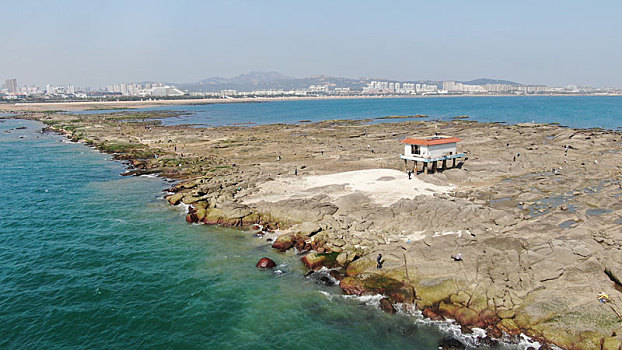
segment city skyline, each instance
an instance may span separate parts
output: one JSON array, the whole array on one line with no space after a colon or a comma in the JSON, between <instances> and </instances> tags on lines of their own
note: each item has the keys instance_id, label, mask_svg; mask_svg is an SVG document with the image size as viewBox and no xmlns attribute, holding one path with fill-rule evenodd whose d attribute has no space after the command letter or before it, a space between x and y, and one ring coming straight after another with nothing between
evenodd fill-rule
<instances>
[{"instance_id":1,"label":"city skyline","mask_svg":"<svg viewBox=\"0 0 622 350\"><path fill-rule=\"evenodd\" d=\"M561 85L575 84L622 88L622 38L617 34L616 15L622 7L619 2L603 1L592 2L564 1L507 3L488 1L467 2L447 1L440 4L398 1L387 4L364 1L293 3L282 1L251 2L247 1L210 2L186 1L174 6L164 1L107 2L105 7L97 3L29 1L7 3L3 8L5 26L13 29L1 31L4 52L0 57L0 79L17 78L26 85L59 84L69 82L77 86L103 87L118 81L149 81L190 82L213 76L232 76L248 70L279 71L292 76L327 75L349 77L380 77L393 80L469 80L481 77L501 78L530 84Z\"/></svg>"}]
</instances>

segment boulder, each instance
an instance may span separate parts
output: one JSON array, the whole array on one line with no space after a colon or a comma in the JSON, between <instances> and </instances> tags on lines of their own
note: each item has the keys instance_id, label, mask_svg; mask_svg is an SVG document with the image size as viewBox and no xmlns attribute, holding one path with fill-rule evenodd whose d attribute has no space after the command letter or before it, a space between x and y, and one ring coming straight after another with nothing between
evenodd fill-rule
<instances>
[{"instance_id":1,"label":"boulder","mask_svg":"<svg viewBox=\"0 0 622 350\"><path fill-rule=\"evenodd\" d=\"M422 312L422 315L426 318L437 321L440 321L444 319L439 313L431 308L427 307L429 308L425 308Z\"/></svg>"},{"instance_id":2,"label":"boulder","mask_svg":"<svg viewBox=\"0 0 622 350\"><path fill-rule=\"evenodd\" d=\"M336 258L340 253L310 253L301 258L301 259L304 264L308 269L315 270L322 267L332 268L337 266Z\"/></svg>"},{"instance_id":3,"label":"boulder","mask_svg":"<svg viewBox=\"0 0 622 350\"><path fill-rule=\"evenodd\" d=\"M177 193L166 198L171 205L176 205L180 203L182 198L184 197L184 194L182 193Z\"/></svg>"},{"instance_id":4,"label":"boulder","mask_svg":"<svg viewBox=\"0 0 622 350\"><path fill-rule=\"evenodd\" d=\"M297 238L294 234L285 234L278 237L273 244L272 247L273 248L281 252L284 252L292 247L293 247L294 243L296 242Z\"/></svg>"},{"instance_id":5,"label":"boulder","mask_svg":"<svg viewBox=\"0 0 622 350\"><path fill-rule=\"evenodd\" d=\"M460 324L464 326L471 327L477 327L484 328L484 323L480 319L478 313L474 310L469 308L463 307L465 308L460 308L456 310L454 314L456 321Z\"/></svg>"},{"instance_id":6,"label":"boulder","mask_svg":"<svg viewBox=\"0 0 622 350\"><path fill-rule=\"evenodd\" d=\"M305 236L309 237L314 235L322 230L322 228L316 223L306 222L302 222L297 229L298 233Z\"/></svg>"},{"instance_id":7,"label":"boulder","mask_svg":"<svg viewBox=\"0 0 622 350\"><path fill-rule=\"evenodd\" d=\"M396 312L395 308L393 306L389 300L388 298L382 298L379 303L380 305L380 309L387 313L391 314L395 314Z\"/></svg>"},{"instance_id":8,"label":"boulder","mask_svg":"<svg viewBox=\"0 0 622 350\"><path fill-rule=\"evenodd\" d=\"M351 262L348 265L346 271L346 276L356 276L365 272L370 272L376 270L377 263L371 256L366 256Z\"/></svg>"},{"instance_id":9,"label":"boulder","mask_svg":"<svg viewBox=\"0 0 622 350\"><path fill-rule=\"evenodd\" d=\"M257 268L272 268L276 267L276 263L272 260L266 257L264 257L260 259L256 265Z\"/></svg>"},{"instance_id":10,"label":"boulder","mask_svg":"<svg viewBox=\"0 0 622 350\"><path fill-rule=\"evenodd\" d=\"M370 294L368 290L365 287L361 279L354 277L344 277L340 282L340 286L343 292L348 295L365 295Z\"/></svg>"},{"instance_id":11,"label":"boulder","mask_svg":"<svg viewBox=\"0 0 622 350\"><path fill-rule=\"evenodd\" d=\"M484 309L486 310L482 310L479 314L479 317L482 322L488 326L495 325L501 320L500 318L495 311L488 309Z\"/></svg>"}]
</instances>

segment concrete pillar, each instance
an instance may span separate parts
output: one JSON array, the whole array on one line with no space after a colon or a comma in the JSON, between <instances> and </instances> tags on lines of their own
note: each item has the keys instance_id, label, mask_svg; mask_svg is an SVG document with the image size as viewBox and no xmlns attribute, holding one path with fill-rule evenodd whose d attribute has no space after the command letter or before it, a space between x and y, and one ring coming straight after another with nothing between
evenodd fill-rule
<instances>
[{"instance_id":1,"label":"concrete pillar","mask_svg":"<svg viewBox=\"0 0 622 350\"><path fill-rule=\"evenodd\" d=\"M416 175L418 170L417 167L417 161L414 161L414 167L413 171Z\"/></svg>"},{"instance_id":2,"label":"concrete pillar","mask_svg":"<svg viewBox=\"0 0 622 350\"><path fill-rule=\"evenodd\" d=\"M408 160L404 159L404 171L407 171L408 169L407 161Z\"/></svg>"},{"instance_id":3,"label":"concrete pillar","mask_svg":"<svg viewBox=\"0 0 622 350\"><path fill-rule=\"evenodd\" d=\"M446 159L443 159L442 164L442 170L445 170L446 168Z\"/></svg>"},{"instance_id":4,"label":"concrete pillar","mask_svg":"<svg viewBox=\"0 0 622 350\"><path fill-rule=\"evenodd\" d=\"M455 168L456 166L456 158L453 158L453 161L452 168Z\"/></svg>"},{"instance_id":5,"label":"concrete pillar","mask_svg":"<svg viewBox=\"0 0 622 350\"><path fill-rule=\"evenodd\" d=\"M429 163L425 162L423 164L423 170L424 174L428 174L428 164Z\"/></svg>"},{"instance_id":6,"label":"concrete pillar","mask_svg":"<svg viewBox=\"0 0 622 350\"><path fill-rule=\"evenodd\" d=\"M434 172L436 172L437 168L437 161L433 161L432 164L432 169L430 169Z\"/></svg>"}]
</instances>

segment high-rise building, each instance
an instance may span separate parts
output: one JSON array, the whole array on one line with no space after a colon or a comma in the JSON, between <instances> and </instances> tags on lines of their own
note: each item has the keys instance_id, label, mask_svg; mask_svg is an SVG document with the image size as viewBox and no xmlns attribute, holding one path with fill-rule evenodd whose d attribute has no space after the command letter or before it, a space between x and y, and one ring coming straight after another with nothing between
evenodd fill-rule
<instances>
[{"instance_id":1,"label":"high-rise building","mask_svg":"<svg viewBox=\"0 0 622 350\"><path fill-rule=\"evenodd\" d=\"M5 83L6 87L7 88L9 93L17 93L18 91L17 79L7 79Z\"/></svg>"}]
</instances>

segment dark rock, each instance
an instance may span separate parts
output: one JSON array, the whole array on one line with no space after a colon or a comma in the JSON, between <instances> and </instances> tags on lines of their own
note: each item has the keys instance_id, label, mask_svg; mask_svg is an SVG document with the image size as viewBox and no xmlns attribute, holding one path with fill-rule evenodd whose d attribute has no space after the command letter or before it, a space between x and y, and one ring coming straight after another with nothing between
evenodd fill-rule
<instances>
[{"instance_id":1,"label":"dark rock","mask_svg":"<svg viewBox=\"0 0 622 350\"><path fill-rule=\"evenodd\" d=\"M395 309L391 303L388 298L382 298L380 301L380 309L387 313L391 314L395 314L396 312L396 310Z\"/></svg>"},{"instance_id":2,"label":"dark rock","mask_svg":"<svg viewBox=\"0 0 622 350\"><path fill-rule=\"evenodd\" d=\"M198 217L196 213L190 213L186 215L186 221L189 223L197 223L198 221Z\"/></svg>"},{"instance_id":3,"label":"dark rock","mask_svg":"<svg viewBox=\"0 0 622 350\"><path fill-rule=\"evenodd\" d=\"M331 279L330 275L324 272L309 271L305 276L312 278L316 283L321 284L328 286L333 286L335 283L333 279Z\"/></svg>"},{"instance_id":4,"label":"dark rock","mask_svg":"<svg viewBox=\"0 0 622 350\"><path fill-rule=\"evenodd\" d=\"M486 337L478 337L477 339L479 343L489 347L497 346L499 343L500 342L494 339L489 336L484 336Z\"/></svg>"},{"instance_id":5,"label":"dark rock","mask_svg":"<svg viewBox=\"0 0 622 350\"><path fill-rule=\"evenodd\" d=\"M447 350L462 350L466 349L466 345L464 344L460 341L452 337L448 336L447 336L440 341L438 346L440 349Z\"/></svg>"},{"instance_id":6,"label":"dark rock","mask_svg":"<svg viewBox=\"0 0 622 350\"><path fill-rule=\"evenodd\" d=\"M265 258L261 258L256 265L257 268L272 268L276 267L276 263L272 260L268 258L264 257Z\"/></svg>"},{"instance_id":7,"label":"dark rock","mask_svg":"<svg viewBox=\"0 0 622 350\"><path fill-rule=\"evenodd\" d=\"M337 271L333 270L332 269L329 273L331 277L338 281L340 281L345 277L342 274Z\"/></svg>"}]
</instances>

